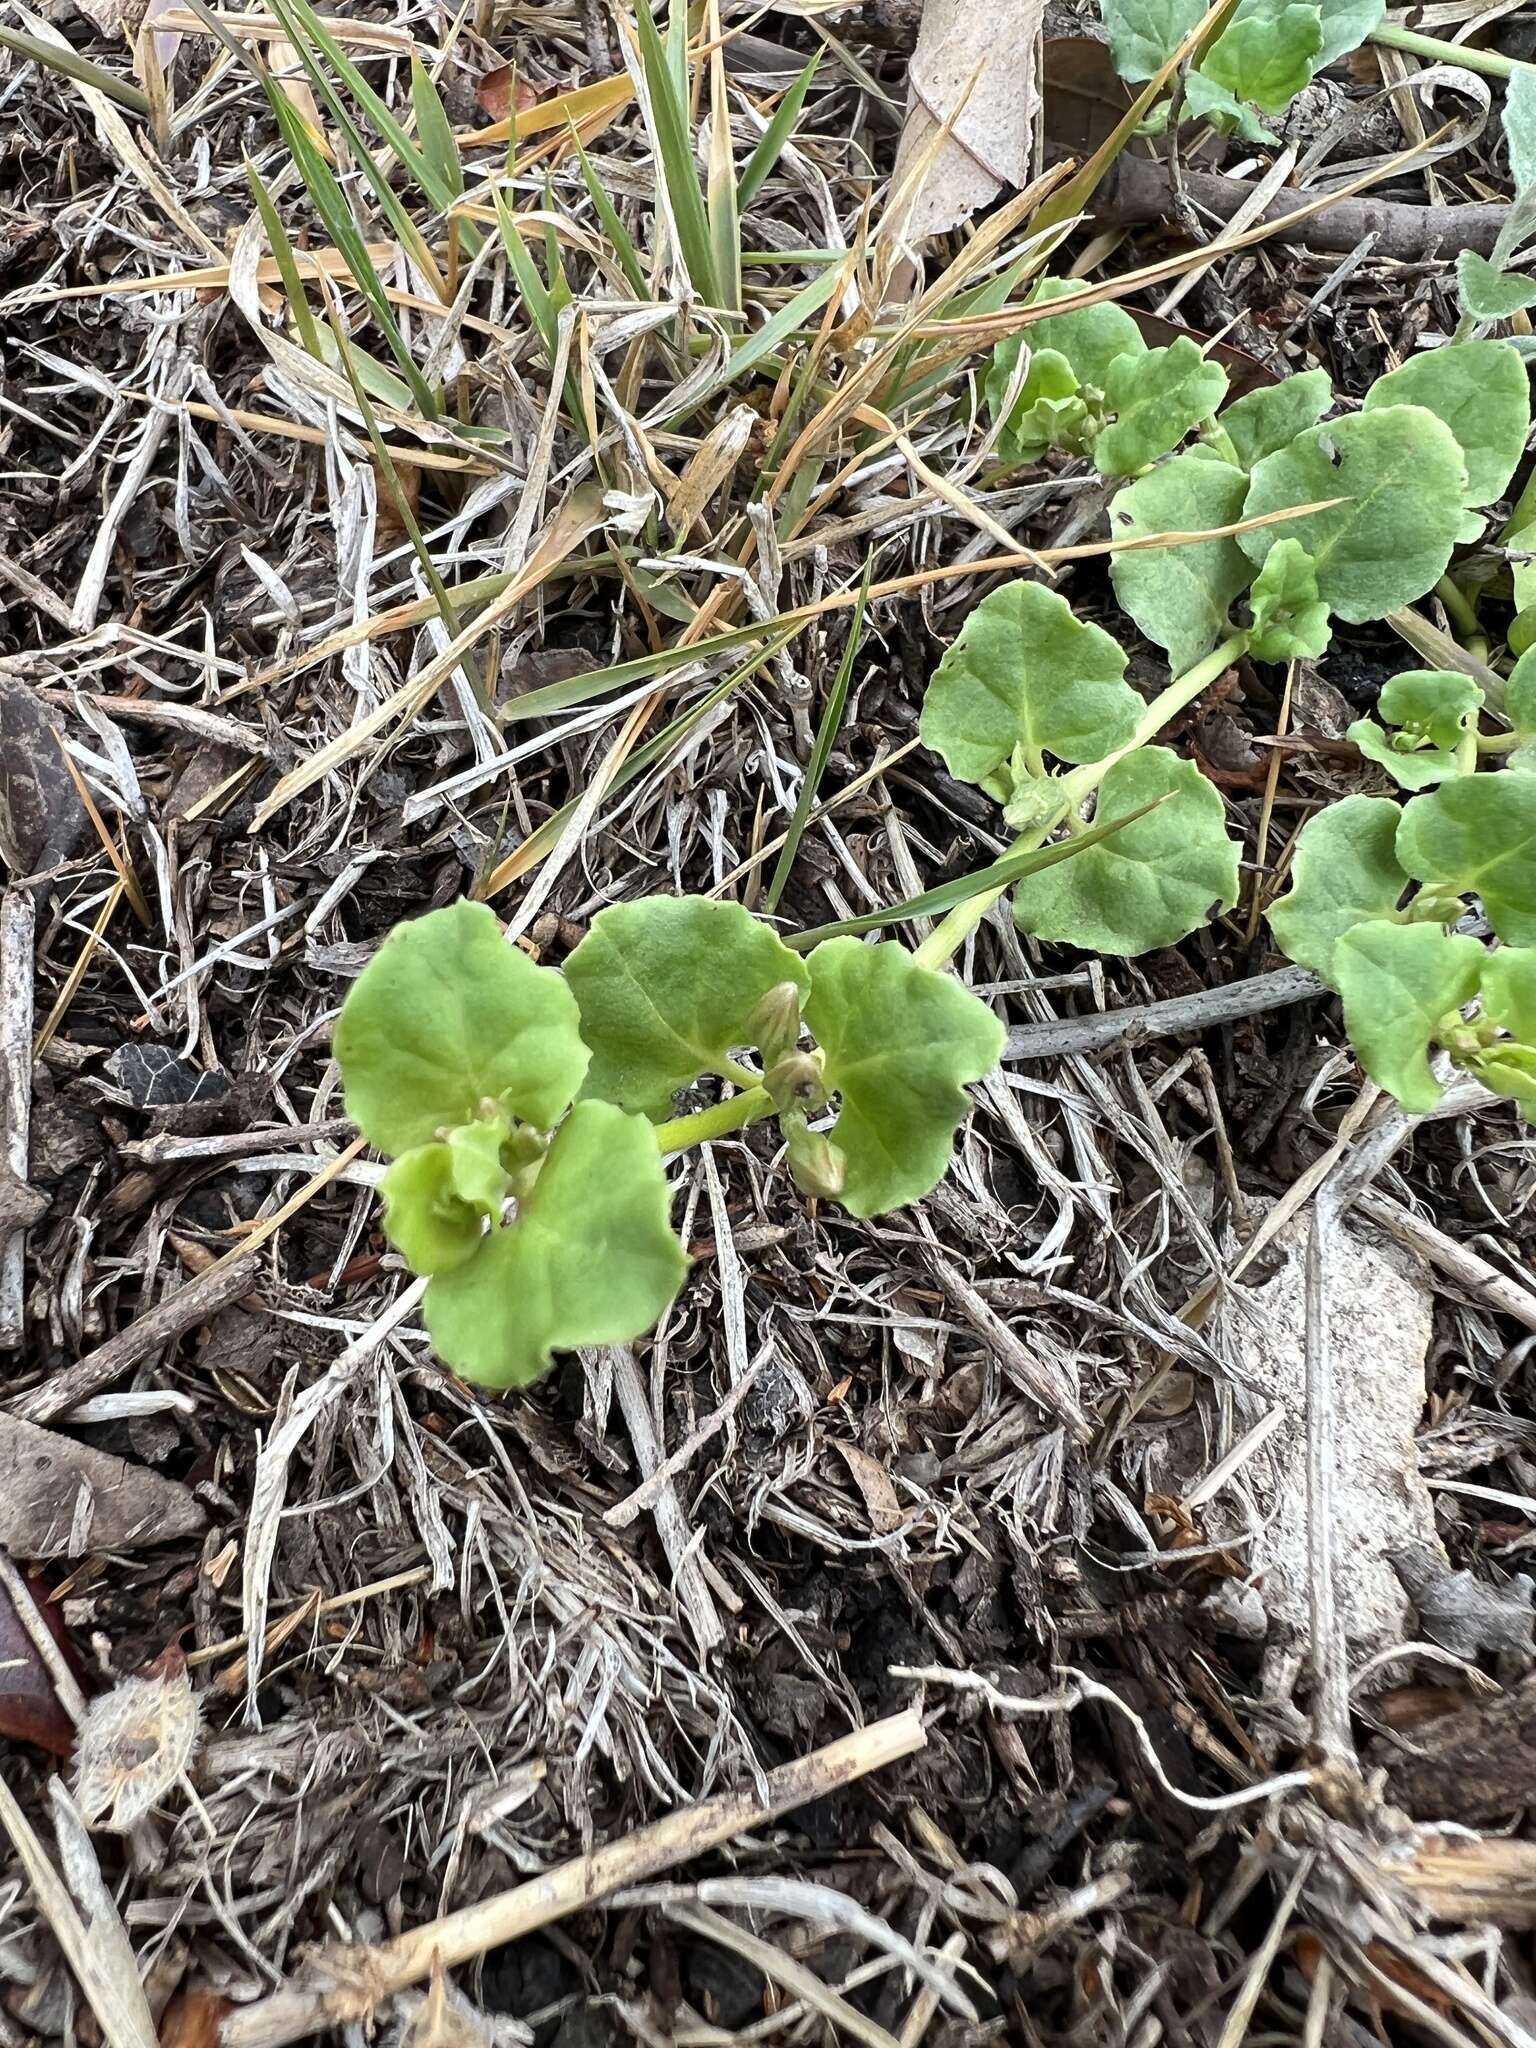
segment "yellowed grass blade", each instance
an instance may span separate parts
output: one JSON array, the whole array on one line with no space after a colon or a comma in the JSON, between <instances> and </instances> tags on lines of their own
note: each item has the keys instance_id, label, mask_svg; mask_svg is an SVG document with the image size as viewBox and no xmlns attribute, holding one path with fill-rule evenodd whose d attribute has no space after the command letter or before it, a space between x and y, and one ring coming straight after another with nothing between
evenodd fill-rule
<instances>
[{"instance_id":1,"label":"yellowed grass blade","mask_svg":"<svg viewBox=\"0 0 1536 2048\"><path fill-rule=\"evenodd\" d=\"M459 133L456 138L461 148L504 144L532 134L564 129L568 124L579 126L594 115L616 111L628 103L634 90L626 73L616 73L613 77L561 93L481 129Z\"/></svg>"},{"instance_id":2,"label":"yellowed grass blade","mask_svg":"<svg viewBox=\"0 0 1536 2048\"><path fill-rule=\"evenodd\" d=\"M282 778L254 815L251 830L258 830L289 802L356 755L375 737L397 720L407 722L420 711L459 664L461 657L497 625L601 524L605 512L597 486L586 486L573 493L557 513L521 572L419 674L395 691L370 713Z\"/></svg>"},{"instance_id":3,"label":"yellowed grass blade","mask_svg":"<svg viewBox=\"0 0 1536 2048\"><path fill-rule=\"evenodd\" d=\"M410 56L416 46L410 32L395 27L331 15L322 15L319 20L336 41L367 49ZM286 31L272 15L257 11L212 11L216 20L232 34L270 41L286 40ZM189 9L171 8L155 16L156 29L201 35L210 33L205 23Z\"/></svg>"}]
</instances>

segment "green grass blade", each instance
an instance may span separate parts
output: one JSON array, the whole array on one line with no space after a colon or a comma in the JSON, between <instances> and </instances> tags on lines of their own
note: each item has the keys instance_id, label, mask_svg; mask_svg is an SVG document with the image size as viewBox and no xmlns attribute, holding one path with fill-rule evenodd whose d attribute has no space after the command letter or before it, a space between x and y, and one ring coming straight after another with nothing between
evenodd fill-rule
<instances>
[{"instance_id":1,"label":"green grass blade","mask_svg":"<svg viewBox=\"0 0 1536 2048\"><path fill-rule=\"evenodd\" d=\"M722 391L750 373L763 358L774 353L798 329L807 325L841 286L842 265L824 270L757 329L745 338L712 381L683 414L675 415L667 423L673 427L692 417Z\"/></svg>"},{"instance_id":2,"label":"green grass blade","mask_svg":"<svg viewBox=\"0 0 1536 2048\"><path fill-rule=\"evenodd\" d=\"M555 307L499 186L492 183L491 191L503 245L514 279L551 363L555 360L558 344L558 321Z\"/></svg>"},{"instance_id":3,"label":"green grass blade","mask_svg":"<svg viewBox=\"0 0 1536 2048\"><path fill-rule=\"evenodd\" d=\"M330 328L372 446L375 463L387 495L418 560L450 640L458 638L463 621L437 570L379 427L355 360L339 305L327 289L331 313ZM493 708L475 658L466 650L458 664L476 702L488 714Z\"/></svg>"},{"instance_id":4,"label":"green grass blade","mask_svg":"<svg viewBox=\"0 0 1536 2048\"><path fill-rule=\"evenodd\" d=\"M750 157L738 181L737 202L741 213L745 214L778 161L783 149L792 136L808 91L825 52L818 50L782 99Z\"/></svg>"},{"instance_id":5,"label":"green grass blade","mask_svg":"<svg viewBox=\"0 0 1536 2048\"><path fill-rule=\"evenodd\" d=\"M384 166L380 164L329 75L311 50L305 28L292 13L292 0L273 0L273 9L312 82L347 142L349 151L363 173L397 237L430 287L446 299L446 289L435 259L422 234L392 184Z\"/></svg>"},{"instance_id":6,"label":"green grass blade","mask_svg":"<svg viewBox=\"0 0 1536 2048\"><path fill-rule=\"evenodd\" d=\"M573 125L570 134L575 143L582 175L595 211L618 261L623 274L638 300L649 301L650 294L636 245L621 219L606 189L597 175Z\"/></svg>"},{"instance_id":7,"label":"green grass blade","mask_svg":"<svg viewBox=\"0 0 1536 2048\"><path fill-rule=\"evenodd\" d=\"M366 298L424 416L435 421L441 414L441 404L425 381L399 329L386 294L339 186L313 141L304 122L273 80L267 79L268 99L291 154L330 237L345 259L353 279Z\"/></svg>"},{"instance_id":8,"label":"green grass blade","mask_svg":"<svg viewBox=\"0 0 1536 2048\"><path fill-rule=\"evenodd\" d=\"M552 184L546 172L545 182L544 233L545 269L550 300L557 319L561 311L573 301L558 233L554 224L555 202Z\"/></svg>"},{"instance_id":9,"label":"green grass blade","mask_svg":"<svg viewBox=\"0 0 1536 2048\"><path fill-rule=\"evenodd\" d=\"M710 58L709 70L711 114L706 199L715 274L724 311L740 312L742 301L740 215L728 90L723 54L718 44ZM711 23L718 31L718 13L712 9Z\"/></svg>"},{"instance_id":10,"label":"green grass blade","mask_svg":"<svg viewBox=\"0 0 1536 2048\"><path fill-rule=\"evenodd\" d=\"M461 197L465 190L462 161L453 129L434 80L413 50L411 68L412 100L418 139L423 157L434 178L456 198Z\"/></svg>"},{"instance_id":11,"label":"green grass blade","mask_svg":"<svg viewBox=\"0 0 1536 2048\"><path fill-rule=\"evenodd\" d=\"M520 696L502 710L502 721L508 724L582 705L633 682L649 679L708 659L711 655L742 647L773 629L771 620L728 629L683 646L673 646L564 681L549 684ZM801 629L803 620L790 629L788 638Z\"/></svg>"},{"instance_id":12,"label":"green grass blade","mask_svg":"<svg viewBox=\"0 0 1536 2048\"><path fill-rule=\"evenodd\" d=\"M246 155L245 168L269 246L275 259L300 343L307 353L317 360L325 360L319 333L299 272L293 248L276 206L251 159Z\"/></svg>"},{"instance_id":13,"label":"green grass blade","mask_svg":"<svg viewBox=\"0 0 1536 2048\"><path fill-rule=\"evenodd\" d=\"M317 49L437 211L447 211L456 195L448 185L440 181L426 152L408 133L307 0L279 0L274 10L313 79L317 70L306 46ZM296 38L291 31L295 25L303 32Z\"/></svg>"},{"instance_id":14,"label":"green grass blade","mask_svg":"<svg viewBox=\"0 0 1536 2048\"><path fill-rule=\"evenodd\" d=\"M147 118L151 110L149 97L136 86L65 47L59 47L23 32L0 25L0 46L44 69L93 88L118 105L141 118Z\"/></svg>"},{"instance_id":15,"label":"green grass blade","mask_svg":"<svg viewBox=\"0 0 1536 2048\"><path fill-rule=\"evenodd\" d=\"M707 716L787 645L793 634L787 631L777 635L696 702L634 751L613 776L607 794L614 797L641 775L664 758ZM526 859L540 858L557 843L562 831L576 810L579 799L573 799L543 822L520 850Z\"/></svg>"},{"instance_id":16,"label":"green grass blade","mask_svg":"<svg viewBox=\"0 0 1536 2048\"><path fill-rule=\"evenodd\" d=\"M1100 843L1170 800L1167 794L1124 815L1047 846L1013 852L982 869L940 885L896 905L794 934L784 934L784 943L797 952L806 951L830 937L855 936L920 917L942 914L973 898L1011 886L1014 882L1048 869Z\"/></svg>"},{"instance_id":17,"label":"green grass blade","mask_svg":"<svg viewBox=\"0 0 1536 2048\"><path fill-rule=\"evenodd\" d=\"M776 911L794 863L845 709L854 664L861 641L873 557L866 559L865 575L840 664L821 719L782 849L765 895L765 912L770 915Z\"/></svg>"},{"instance_id":18,"label":"green grass blade","mask_svg":"<svg viewBox=\"0 0 1536 2048\"><path fill-rule=\"evenodd\" d=\"M694 158L686 81L680 91L674 65L662 44L647 0L637 0L636 18L642 70L655 131L658 176L662 179L680 247L679 251L693 289L710 304L720 303L707 212ZM684 0L674 0L674 21L684 6ZM686 37L686 12L682 15Z\"/></svg>"}]
</instances>

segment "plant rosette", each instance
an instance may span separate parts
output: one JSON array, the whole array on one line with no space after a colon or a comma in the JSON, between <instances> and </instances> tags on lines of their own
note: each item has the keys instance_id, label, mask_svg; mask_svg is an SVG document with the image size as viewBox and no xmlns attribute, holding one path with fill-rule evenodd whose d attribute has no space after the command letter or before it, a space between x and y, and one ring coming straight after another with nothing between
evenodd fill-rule
<instances>
[{"instance_id":1,"label":"plant rosette","mask_svg":"<svg viewBox=\"0 0 1536 2048\"><path fill-rule=\"evenodd\" d=\"M920 1199L944 1176L969 1100L966 1090L999 1060L1004 1030L984 1002L895 943L828 938L802 958L741 906L695 897L646 899L601 912L562 970L539 965L507 940L489 908L464 901L396 927L351 989L333 1038L350 1116L391 1163L382 1181L385 1235L412 1270L427 1278L423 1317L437 1354L462 1378L496 1388L525 1387L548 1371L557 1352L634 1340L653 1328L685 1283L686 1254L671 1226L666 1157L770 1117L777 1120L797 1184L866 1218ZM674 1116L674 1097L711 1077L737 1091L705 1108Z\"/></svg>"}]
</instances>

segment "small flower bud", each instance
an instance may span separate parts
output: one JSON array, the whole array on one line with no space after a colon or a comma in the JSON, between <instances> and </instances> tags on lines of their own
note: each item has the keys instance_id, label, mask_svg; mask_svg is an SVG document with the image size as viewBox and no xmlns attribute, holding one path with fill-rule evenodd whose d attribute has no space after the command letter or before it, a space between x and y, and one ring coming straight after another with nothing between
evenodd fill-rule
<instances>
[{"instance_id":1,"label":"small flower bud","mask_svg":"<svg viewBox=\"0 0 1536 2048\"><path fill-rule=\"evenodd\" d=\"M832 1199L840 1195L846 1182L847 1168L846 1155L824 1134L810 1131L802 1122L786 1122L784 1127L791 1175L797 1187L807 1195Z\"/></svg>"},{"instance_id":2,"label":"small flower bud","mask_svg":"<svg viewBox=\"0 0 1536 2048\"><path fill-rule=\"evenodd\" d=\"M791 1050L770 1066L765 1076L764 1085L781 1113L793 1112L804 1114L813 1112L824 1104L827 1097L820 1054Z\"/></svg>"},{"instance_id":3,"label":"small flower bud","mask_svg":"<svg viewBox=\"0 0 1536 2048\"><path fill-rule=\"evenodd\" d=\"M793 981L785 981L770 989L754 1008L745 1027L748 1042L758 1048L765 1063L770 1065L784 1054L793 1051L798 1042L801 1026L800 989Z\"/></svg>"}]
</instances>

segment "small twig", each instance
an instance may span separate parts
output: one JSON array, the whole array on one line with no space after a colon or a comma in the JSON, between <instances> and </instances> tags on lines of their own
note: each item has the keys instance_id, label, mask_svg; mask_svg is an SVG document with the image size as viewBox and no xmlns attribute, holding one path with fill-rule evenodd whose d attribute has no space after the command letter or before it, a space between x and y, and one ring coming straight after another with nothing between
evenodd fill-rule
<instances>
[{"instance_id":1,"label":"small twig","mask_svg":"<svg viewBox=\"0 0 1536 2048\"><path fill-rule=\"evenodd\" d=\"M1375 255L1399 262L1417 262L1465 248L1489 256L1509 211L1504 204L1420 206L1373 197L1346 198L1286 230L1285 241L1321 253L1348 253L1367 236L1376 236ZM1129 225L1173 218L1173 187L1165 169L1154 161L1123 154L1100 186L1091 206L1095 221ZM1182 177L1185 196L1200 210L1228 224L1252 197L1253 187L1245 181L1185 168ZM1316 194L1285 186L1272 195L1257 217L1259 224L1270 225L1316 200Z\"/></svg>"},{"instance_id":2,"label":"small twig","mask_svg":"<svg viewBox=\"0 0 1536 2048\"><path fill-rule=\"evenodd\" d=\"M672 1574L677 1599L687 1614L702 1653L706 1654L724 1641L725 1631L703 1573L697 1550L682 1504L662 1461L647 1390L631 1350L625 1345L610 1350L614 1386L637 1459L646 1476L661 1481L650 1504Z\"/></svg>"},{"instance_id":3,"label":"small twig","mask_svg":"<svg viewBox=\"0 0 1536 2048\"><path fill-rule=\"evenodd\" d=\"M5 1145L0 1157L0 1196L9 1188L12 1202L0 1208L0 1349L17 1349L23 1340L25 1246L34 1006L34 972L35 900L30 890L11 888L0 897L0 1122Z\"/></svg>"},{"instance_id":4,"label":"small twig","mask_svg":"<svg viewBox=\"0 0 1536 2048\"><path fill-rule=\"evenodd\" d=\"M1403 1245L1493 1309L1536 1331L1536 1290L1508 1275L1404 1205L1374 1189L1360 1194L1356 1205L1363 1214Z\"/></svg>"},{"instance_id":5,"label":"small twig","mask_svg":"<svg viewBox=\"0 0 1536 2048\"><path fill-rule=\"evenodd\" d=\"M436 1960L445 1971L603 1901L625 1886L641 1883L821 1798L926 1746L921 1716L908 1708L765 1774L766 1799L746 1790L715 1795L515 1886L372 1948L330 1948L312 1963L308 1982L295 1982L225 2019L221 2033L223 2048L282 2048L313 2033L367 2016L385 1999L428 1976Z\"/></svg>"},{"instance_id":6,"label":"small twig","mask_svg":"<svg viewBox=\"0 0 1536 2048\"><path fill-rule=\"evenodd\" d=\"M943 1255L936 1244L926 1246L927 1263L947 1299L989 1346L1002 1369L1044 1412L1062 1424L1078 1442L1088 1442L1094 1434L1072 1388L1065 1385L1021 1339Z\"/></svg>"},{"instance_id":7,"label":"small twig","mask_svg":"<svg viewBox=\"0 0 1536 2048\"><path fill-rule=\"evenodd\" d=\"M85 1357L11 1404L11 1412L29 1421L47 1423L67 1414L78 1402L104 1390L144 1360L251 1291L259 1272L260 1260L254 1254L214 1267L171 1293Z\"/></svg>"},{"instance_id":8,"label":"small twig","mask_svg":"<svg viewBox=\"0 0 1536 2048\"><path fill-rule=\"evenodd\" d=\"M619 1529L629 1526L640 1514L652 1508L661 1494L687 1466L695 1455L727 1422L755 1382L765 1356L765 1352L755 1360L718 1406L627 1496L606 1511L602 1519L608 1526ZM641 1448L636 1444L637 1457Z\"/></svg>"},{"instance_id":9,"label":"small twig","mask_svg":"<svg viewBox=\"0 0 1536 2048\"><path fill-rule=\"evenodd\" d=\"M1016 1027L1009 1034L1003 1056L1005 1060L1041 1059L1136 1045L1149 1039L1196 1032L1293 1004L1325 992L1323 982L1304 968L1288 967L1222 987L1099 1015L1064 1019Z\"/></svg>"}]
</instances>

